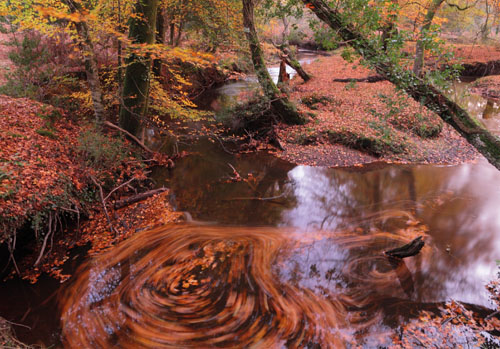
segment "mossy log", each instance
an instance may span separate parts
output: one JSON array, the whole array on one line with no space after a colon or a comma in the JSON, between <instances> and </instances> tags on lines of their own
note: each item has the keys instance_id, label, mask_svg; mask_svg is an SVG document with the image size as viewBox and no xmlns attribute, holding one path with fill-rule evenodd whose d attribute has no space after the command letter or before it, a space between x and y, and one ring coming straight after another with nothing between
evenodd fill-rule
<instances>
[{"instance_id":1,"label":"mossy log","mask_svg":"<svg viewBox=\"0 0 500 349\"><path fill-rule=\"evenodd\" d=\"M375 75L376 76L369 76L365 78L337 78L332 80L335 82L342 82L346 83L355 82L362 82L373 83L387 80L384 77Z\"/></svg>"},{"instance_id":2,"label":"mossy log","mask_svg":"<svg viewBox=\"0 0 500 349\"><path fill-rule=\"evenodd\" d=\"M375 46L349 23L345 21L344 16L336 9L331 8L322 0L302 0L317 16L321 20L337 32L340 37L350 45L366 60L377 73L403 90L414 99L435 112L458 132L473 146L494 166L500 170L500 139L487 130L482 124L456 103L446 96L434 86L418 77L412 72L390 63L390 60L384 52Z\"/></svg>"}]
</instances>

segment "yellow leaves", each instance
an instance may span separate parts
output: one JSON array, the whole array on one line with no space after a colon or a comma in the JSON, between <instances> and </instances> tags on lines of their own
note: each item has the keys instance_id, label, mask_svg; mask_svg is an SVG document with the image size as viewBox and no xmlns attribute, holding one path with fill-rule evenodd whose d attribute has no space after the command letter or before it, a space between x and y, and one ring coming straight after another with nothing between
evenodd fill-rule
<instances>
[{"instance_id":1,"label":"yellow leaves","mask_svg":"<svg viewBox=\"0 0 500 349\"><path fill-rule=\"evenodd\" d=\"M69 13L60 9L49 7L36 6L35 9L43 16L48 17L51 19L64 19L68 20L72 22L81 22L85 20L85 15L79 12Z\"/></svg>"}]
</instances>

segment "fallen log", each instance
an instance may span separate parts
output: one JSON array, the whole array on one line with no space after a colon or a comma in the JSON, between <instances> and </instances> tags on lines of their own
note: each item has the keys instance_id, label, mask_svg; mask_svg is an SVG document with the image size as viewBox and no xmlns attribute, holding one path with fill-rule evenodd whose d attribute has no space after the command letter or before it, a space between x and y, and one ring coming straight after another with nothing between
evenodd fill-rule
<instances>
[{"instance_id":1,"label":"fallen log","mask_svg":"<svg viewBox=\"0 0 500 349\"><path fill-rule=\"evenodd\" d=\"M163 187L164 188L160 188L141 193L121 200L116 201L114 204L114 209L119 209L140 201L142 201L157 194L167 191L168 191L168 189Z\"/></svg>"},{"instance_id":2,"label":"fallen log","mask_svg":"<svg viewBox=\"0 0 500 349\"><path fill-rule=\"evenodd\" d=\"M414 256L418 254L426 243L422 240L424 236L420 236L409 243L400 247L383 252L388 256L401 259Z\"/></svg>"},{"instance_id":3,"label":"fallen log","mask_svg":"<svg viewBox=\"0 0 500 349\"><path fill-rule=\"evenodd\" d=\"M374 76L369 76L365 78L355 78L337 79L333 79L334 82L343 82L347 83L354 82L364 82L373 83L386 80L385 78L381 76L376 75Z\"/></svg>"}]
</instances>

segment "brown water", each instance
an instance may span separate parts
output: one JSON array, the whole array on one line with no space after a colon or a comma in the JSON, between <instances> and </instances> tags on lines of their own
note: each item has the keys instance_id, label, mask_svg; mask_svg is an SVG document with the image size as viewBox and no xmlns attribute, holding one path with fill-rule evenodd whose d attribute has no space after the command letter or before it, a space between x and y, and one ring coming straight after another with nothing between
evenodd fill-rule
<instances>
[{"instance_id":1,"label":"brown water","mask_svg":"<svg viewBox=\"0 0 500 349\"><path fill-rule=\"evenodd\" d=\"M453 98L457 102L485 125L490 130L496 135L500 135L500 106L497 101L490 99L486 99L479 95L471 92L470 87L470 83L474 81L474 78L464 77L462 82L455 82L449 91L449 96Z\"/></svg>"},{"instance_id":2,"label":"brown water","mask_svg":"<svg viewBox=\"0 0 500 349\"><path fill-rule=\"evenodd\" d=\"M17 280L3 285L1 292L0 314L10 320L28 325L33 329L15 328L24 341L71 347L260 347L337 347L354 343L370 347L388 343L391 334L400 325L416 317L420 309L434 309L447 300L454 299L481 307L492 308L484 285L496 276L496 260L500 258L500 172L484 161L456 166L414 166L382 165L351 169L333 169L292 165L267 154L230 155L218 145L203 139L185 147L195 154L179 161L174 171L158 170L154 175L157 184L172 187L172 203L200 223L173 225L138 234L102 256L82 262L75 258L68 269L81 265L71 282L61 285L45 277L34 287ZM411 240L423 235L427 246L420 254L401 263L390 262L382 252ZM220 89L205 99L206 106L226 100L228 95ZM243 177L252 179L245 182L229 182L232 170L228 164L234 166Z\"/></svg>"},{"instance_id":3,"label":"brown water","mask_svg":"<svg viewBox=\"0 0 500 349\"><path fill-rule=\"evenodd\" d=\"M417 315L419 309L435 309L446 300L453 299L483 307L492 307L484 285L496 275L496 261L500 255L500 221L499 217L500 173L484 161L456 166L387 166L380 168L358 170L292 166L270 156L252 155L235 158L217 149L208 142L198 145L205 153L184 159L172 174L156 173L156 180L170 184L175 194L174 202L180 210L187 210L204 225L188 224L166 227L139 234L105 255L90 261L78 272L76 281L60 298L63 302L63 329L68 346L105 347L205 347L209 346L302 347L307 346L336 347L354 342L369 347L387 343L392 330ZM422 253L395 265L383 255L383 251L405 243L418 236L425 236L426 246ZM256 179L255 183L226 183L232 172L228 161L245 176L250 171ZM274 198L268 201L261 201L254 198Z\"/></svg>"}]
</instances>

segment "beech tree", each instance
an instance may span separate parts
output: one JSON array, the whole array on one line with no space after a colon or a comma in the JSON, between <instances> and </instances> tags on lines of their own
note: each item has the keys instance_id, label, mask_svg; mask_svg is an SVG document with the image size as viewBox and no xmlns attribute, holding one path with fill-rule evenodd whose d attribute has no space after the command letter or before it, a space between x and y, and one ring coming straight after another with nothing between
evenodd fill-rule
<instances>
[{"instance_id":1,"label":"beech tree","mask_svg":"<svg viewBox=\"0 0 500 349\"><path fill-rule=\"evenodd\" d=\"M80 14L79 19L73 22L76 28L78 35L82 38L83 54L85 68L87 81L91 95L95 117L97 122L101 122L103 120L104 112L104 107L102 101L102 91L99 76L99 72L98 63L96 58L92 41L90 35L90 31L86 22L82 20L83 16L81 13L82 9L81 3L73 0L64 0L64 2L68 7L72 14Z\"/></svg>"},{"instance_id":2,"label":"beech tree","mask_svg":"<svg viewBox=\"0 0 500 349\"><path fill-rule=\"evenodd\" d=\"M130 54L126 61L126 68L122 96L122 104L120 112L120 124L124 129L133 134L137 134L140 127L141 118L145 116L147 111L150 80L151 60L148 54L141 54L137 47L132 49ZM130 22L129 37L133 43L140 46L142 44L154 44L156 31L156 19L159 0L138 0L135 9L135 13Z\"/></svg>"}]
</instances>

